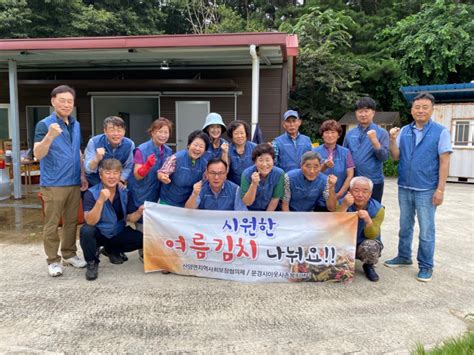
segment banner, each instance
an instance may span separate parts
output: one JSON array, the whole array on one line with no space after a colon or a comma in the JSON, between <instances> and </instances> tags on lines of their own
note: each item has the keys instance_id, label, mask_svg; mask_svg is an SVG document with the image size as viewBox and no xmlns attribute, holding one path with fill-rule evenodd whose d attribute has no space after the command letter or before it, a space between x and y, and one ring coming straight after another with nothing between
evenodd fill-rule
<instances>
[{"instance_id":1,"label":"banner","mask_svg":"<svg viewBox=\"0 0 474 355\"><path fill-rule=\"evenodd\" d=\"M146 202L144 216L144 264L145 272L165 270L178 274L232 280L258 282L325 281L349 281L353 278L354 270L357 225L358 221L355 213L275 212L233 211L214 211L186 209Z\"/></svg>"}]
</instances>

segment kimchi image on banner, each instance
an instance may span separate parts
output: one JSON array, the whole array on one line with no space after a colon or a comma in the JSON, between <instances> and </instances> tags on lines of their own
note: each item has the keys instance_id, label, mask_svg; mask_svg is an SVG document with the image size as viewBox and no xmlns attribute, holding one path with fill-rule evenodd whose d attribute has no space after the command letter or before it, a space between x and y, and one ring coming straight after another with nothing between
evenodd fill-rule
<instances>
[{"instance_id":1,"label":"kimchi image on banner","mask_svg":"<svg viewBox=\"0 0 474 355\"><path fill-rule=\"evenodd\" d=\"M356 236L358 220L356 213L276 212L235 211L215 211L187 209L146 202L144 216L144 272L166 270L176 274L230 280L254 282L274 282L323 281L346 282L353 279L355 265Z\"/></svg>"}]
</instances>

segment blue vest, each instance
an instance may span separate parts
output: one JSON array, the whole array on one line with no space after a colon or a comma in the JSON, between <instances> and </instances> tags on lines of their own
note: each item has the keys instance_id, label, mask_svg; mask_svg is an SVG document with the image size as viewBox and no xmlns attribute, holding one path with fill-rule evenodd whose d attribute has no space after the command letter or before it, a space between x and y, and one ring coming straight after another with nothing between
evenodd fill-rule
<instances>
[{"instance_id":1,"label":"blue vest","mask_svg":"<svg viewBox=\"0 0 474 355\"><path fill-rule=\"evenodd\" d=\"M377 201L371 198L369 199L366 209L370 217L373 218L376 216L379 211L379 210L384 207ZM363 219L359 218L358 220L357 239L357 245L359 245L365 240L366 240L364 233L365 223ZM348 208L347 212L357 212L357 209L354 203L353 205ZM381 240L381 236L380 235L374 239Z\"/></svg>"},{"instance_id":2,"label":"blue vest","mask_svg":"<svg viewBox=\"0 0 474 355\"><path fill-rule=\"evenodd\" d=\"M399 146L400 152L400 156L398 168L398 185L408 187L419 189L436 189L439 177L439 163L438 144L441 133L446 128L430 119L424 127L422 131L422 138L418 145L415 146L415 135L413 131L415 129L415 122L404 127L400 134L400 142Z\"/></svg>"},{"instance_id":3,"label":"blue vest","mask_svg":"<svg viewBox=\"0 0 474 355\"><path fill-rule=\"evenodd\" d=\"M216 198L213 191L212 191L208 181L203 184L200 194L200 203L198 207L199 209L208 210L235 210L235 205L236 192L238 187L239 186L227 180L226 180L221 190Z\"/></svg>"},{"instance_id":4,"label":"blue vest","mask_svg":"<svg viewBox=\"0 0 474 355\"><path fill-rule=\"evenodd\" d=\"M212 159L217 158L221 158L222 153L222 149L221 147L223 143L227 143L227 141L222 138L220 138L219 146L218 146L215 150L212 142L212 138L207 151L211 156L209 160Z\"/></svg>"},{"instance_id":5,"label":"blue vest","mask_svg":"<svg viewBox=\"0 0 474 355\"><path fill-rule=\"evenodd\" d=\"M112 203L108 200L104 203L99 222L94 226L98 228L102 235L109 239L110 239L117 235L125 229L127 216L128 189L124 189L116 188L116 193L119 193L120 201L123 212L124 219L117 221L117 216L113 207ZM100 192L103 188L102 182L96 185L89 189L93 196L95 201L99 198Z\"/></svg>"},{"instance_id":6,"label":"blue vest","mask_svg":"<svg viewBox=\"0 0 474 355\"><path fill-rule=\"evenodd\" d=\"M256 146L256 144L250 141L246 141L243 154L241 156L237 153L235 145L231 144L229 148L229 160L230 164L229 171L227 178L231 181L240 186L242 173L245 169L253 165L252 157L252 153Z\"/></svg>"},{"instance_id":7,"label":"blue vest","mask_svg":"<svg viewBox=\"0 0 474 355\"><path fill-rule=\"evenodd\" d=\"M281 169L274 166L273 168L265 180L261 180L258 185L255 200L251 206L247 206L249 210L258 211L266 211L267 208L273 196L274 191L281 177L285 172ZM254 165L242 171L242 178L246 179L250 185L251 181L251 177L252 173L257 171L256 166Z\"/></svg>"},{"instance_id":8,"label":"blue vest","mask_svg":"<svg viewBox=\"0 0 474 355\"><path fill-rule=\"evenodd\" d=\"M383 183L384 179L383 170L383 162L376 157L374 148L367 135L367 130L375 130L378 139L382 144L382 140L388 142L388 133L383 129L372 123L366 129L362 129L362 127L358 126L350 130L346 135L344 142L344 147L347 147L351 151L355 167L355 176L364 176L370 178L374 184L378 184Z\"/></svg>"},{"instance_id":9,"label":"blue vest","mask_svg":"<svg viewBox=\"0 0 474 355\"><path fill-rule=\"evenodd\" d=\"M183 207L192 192L194 184L202 179L207 165L210 154L205 154L196 160L194 166L193 165L187 149L176 152L176 169L170 178L172 183L166 184L162 184L161 188L160 199L166 204L179 207Z\"/></svg>"},{"instance_id":10,"label":"blue vest","mask_svg":"<svg viewBox=\"0 0 474 355\"><path fill-rule=\"evenodd\" d=\"M163 145L164 149L162 154L159 148L158 149L151 139L150 140L141 144L137 149L139 149L145 162L150 155L155 154L156 160L155 165L151 168L149 173L141 180L136 180L132 172L128 181L128 188L130 189L134 206L138 208L140 206L146 201L155 202L155 203L159 200L161 183L157 178L157 172L162 166L165 160L172 155L172 150L168 145Z\"/></svg>"},{"instance_id":11,"label":"blue vest","mask_svg":"<svg viewBox=\"0 0 474 355\"><path fill-rule=\"evenodd\" d=\"M124 165L128 158L134 144L132 140L126 137L124 137L120 144L117 148L113 149L104 133L91 138L94 144L95 148L104 148L105 152L103 160L107 159L114 158L118 160ZM93 173L85 173L90 187L95 185L100 182L100 177L98 172Z\"/></svg>"},{"instance_id":12,"label":"blue vest","mask_svg":"<svg viewBox=\"0 0 474 355\"><path fill-rule=\"evenodd\" d=\"M335 188L336 193L339 192L347 177L347 158L349 153L348 149L339 145L336 145L333 158L334 166L333 168L326 169L324 173L326 175L335 175L337 178L337 182ZM328 150L322 145L312 149L313 151L319 153L324 160L328 159Z\"/></svg>"},{"instance_id":13,"label":"blue vest","mask_svg":"<svg viewBox=\"0 0 474 355\"><path fill-rule=\"evenodd\" d=\"M81 173L80 148L81 143L80 128L79 122L74 118L69 115L69 123L72 127L72 138L70 135L68 128L62 119L58 119L54 111L52 114L41 121L45 123L47 127L54 123L58 123L63 132L54 139L50 147L47 155L40 160L40 184L42 187L67 186L73 186L82 184L80 179Z\"/></svg>"},{"instance_id":14,"label":"blue vest","mask_svg":"<svg viewBox=\"0 0 474 355\"><path fill-rule=\"evenodd\" d=\"M295 142L287 133L285 133L274 139L278 149L278 166L286 172L295 169L299 169L301 162L301 157L306 151L311 151L312 147L311 141L309 137L301 134L298 135Z\"/></svg>"},{"instance_id":15,"label":"blue vest","mask_svg":"<svg viewBox=\"0 0 474 355\"><path fill-rule=\"evenodd\" d=\"M316 205L321 206L326 206L326 202L323 195L327 182L327 176L321 173L320 173L314 181L309 181L305 178L301 169L296 169L287 173L290 183L291 198L289 205L291 211L306 212L313 211Z\"/></svg>"}]
</instances>

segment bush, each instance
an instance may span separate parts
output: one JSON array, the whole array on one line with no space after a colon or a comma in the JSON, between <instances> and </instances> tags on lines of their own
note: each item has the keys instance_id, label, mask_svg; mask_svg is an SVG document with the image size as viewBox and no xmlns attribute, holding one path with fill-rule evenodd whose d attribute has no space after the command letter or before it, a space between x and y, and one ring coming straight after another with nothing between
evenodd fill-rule
<instances>
[{"instance_id":1,"label":"bush","mask_svg":"<svg viewBox=\"0 0 474 355\"><path fill-rule=\"evenodd\" d=\"M384 175L386 176L397 177L398 175L398 170L397 172L398 165L398 161L394 161L390 156L388 160L384 162L383 169Z\"/></svg>"}]
</instances>

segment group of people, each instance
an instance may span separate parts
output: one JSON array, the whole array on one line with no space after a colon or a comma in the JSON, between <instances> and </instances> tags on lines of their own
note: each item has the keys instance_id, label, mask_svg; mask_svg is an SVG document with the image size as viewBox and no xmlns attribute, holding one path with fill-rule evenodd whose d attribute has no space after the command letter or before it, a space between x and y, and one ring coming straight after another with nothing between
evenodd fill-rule
<instances>
[{"instance_id":1,"label":"group of people","mask_svg":"<svg viewBox=\"0 0 474 355\"><path fill-rule=\"evenodd\" d=\"M400 239L398 256L384 263L390 267L412 265L411 251L414 217L417 213L420 226L419 266L418 281L430 281L432 273L435 235L434 218L436 207L442 203L451 149L449 134L445 128L431 120L435 98L425 92L415 98L412 105L413 123L402 128L393 128L389 134L373 122L376 106L374 99L365 96L356 102L355 112L358 123L357 127L347 132L342 146L336 144L342 133L342 127L334 119L323 122L319 130L324 144L313 148L310 138L298 132L302 122L297 111L289 110L283 116L282 125L285 132L270 143L256 144L250 141L250 127L245 121L235 120L226 126L218 113L208 113L202 129L189 133L187 148L174 153L167 143L172 132L172 122L165 118L157 118L148 129L150 139L138 146L126 136L126 125L120 117L112 116L104 119L104 133L91 138L82 157L80 124L71 114L74 108L75 90L63 84L52 91L50 100L55 111L36 125L34 153L40 164L40 184L45 206L44 243L50 276L59 276L63 272L61 262L80 268L87 267L86 280L97 279L100 253L107 255L112 263L121 264L127 259L126 252L143 249L143 214L145 201L185 208L215 210L356 212L359 218L356 257L362 261L365 274L371 282L379 279L374 267L382 252L381 229L385 211L381 203L384 189L383 162L391 155L399 164ZM85 222L80 231L80 241L85 261L76 254L76 218L81 196ZM57 226L62 216L63 238L59 239ZM127 226L127 222L135 223L136 229Z\"/></svg>"}]
</instances>

